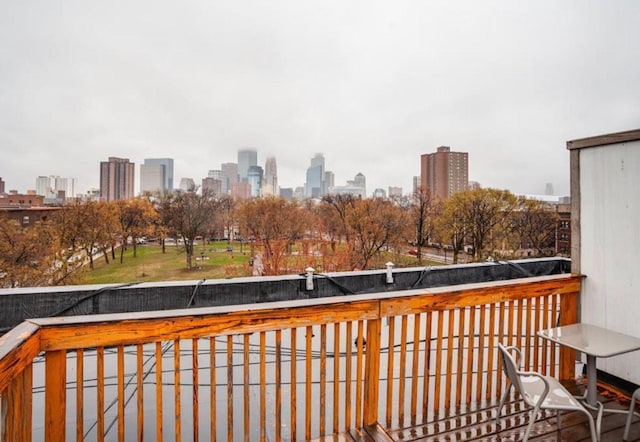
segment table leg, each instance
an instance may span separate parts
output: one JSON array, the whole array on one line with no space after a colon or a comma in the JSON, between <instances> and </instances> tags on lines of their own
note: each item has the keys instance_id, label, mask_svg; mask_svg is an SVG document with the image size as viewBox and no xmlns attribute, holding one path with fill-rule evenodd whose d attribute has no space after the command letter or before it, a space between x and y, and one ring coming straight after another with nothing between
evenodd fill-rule
<instances>
[{"instance_id":1,"label":"table leg","mask_svg":"<svg viewBox=\"0 0 640 442\"><path fill-rule=\"evenodd\" d=\"M597 376L596 357L592 355L587 354L587 378L588 378L586 402L593 407L597 407L598 403L597 398Z\"/></svg>"}]
</instances>

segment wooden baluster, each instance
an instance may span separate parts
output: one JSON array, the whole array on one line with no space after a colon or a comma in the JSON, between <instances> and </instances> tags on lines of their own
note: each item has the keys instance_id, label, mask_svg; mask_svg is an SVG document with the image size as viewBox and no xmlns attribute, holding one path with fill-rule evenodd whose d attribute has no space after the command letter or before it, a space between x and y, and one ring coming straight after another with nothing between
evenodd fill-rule
<instances>
[{"instance_id":1,"label":"wooden baluster","mask_svg":"<svg viewBox=\"0 0 640 442\"><path fill-rule=\"evenodd\" d=\"M276 330L275 337L276 352L275 357L275 432L275 441L282 441L282 365L282 334L281 330Z\"/></svg>"},{"instance_id":2,"label":"wooden baluster","mask_svg":"<svg viewBox=\"0 0 640 442\"><path fill-rule=\"evenodd\" d=\"M215 337L209 337L209 354L210 376L210 441L215 442L217 438L216 430L217 426L217 403L216 405L217 397L217 381L216 344Z\"/></svg>"},{"instance_id":3,"label":"wooden baluster","mask_svg":"<svg viewBox=\"0 0 640 442\"><path fill-rule=\"evenodd\" d=\"M233 441L233 423L234 419L233 412L233 368L233 336L228 334L227 339L227 441Z\"/></svg>"},{"instance_id":4,"label":"wooden baluster","mask_svg":"<svg viewBox=\"0 0 640 442\"><path fill-rule=\"evenodd\" d=\"M1 398L1 412L2 420L0 424L2 431L0 435L0 440L7 442L30 442L32 439L32 399L33 367L31 363L28 363L21 372L17 374L2 393Z\"/></svg>"},{"instance_id":5,"label":"wooden baluster","mask_svg":"<svg viewBox=\"0 0 640 442\"><path fill-rule=\"evenodd\" d=\"M406 370L407 348L407 335L408 319L407 315L403 315L401 319L401 337L399 371L398 407L398 420L400 425L402 426L404 422L405 412L405 401L406 379Z\"/></svg>"},{"instance_id":6,"label":"wooden baluster","mask_svg":"<svg viewBox=\"0 0 640 442\"><path fill-rule=\"evenodd\" d=\"M548 340L544 339L542 341L542 369L541 371L543 375L547 375L549 372L548 360L549 350L550 344L549 346ZM542 329L546 329L549 328L549 296L544 296L542 306Z\"/></svg>"},{"instance_id":7,"label":"wooden baluster","mask_svg":"<svg viewBox=\"0 0 640 442\"><path fill-rule=\"evenodd\" d=\"M553 343L550 347L551 352L550 357L550 377L556 377L556 354L559 350L559 346ZM554 327L557 325L556 320L557 315L559 314L558 310L558 306L557 295L550 295L551 313L551 326Z\"/></svg>"},{"instance_id":8,"label":"wooden baluster","mask_svg":"<svg viewBox=\"0 0 640 442\"><path fill-rule=\"evenodd\" d=\"M510 301L508 304L508 311L507 328L506 332L507 336L507 342L509 346L514 346L514 331L515 329L514 324L515 320L514 316L515 306L515 301ZM520 348L520 346L517 347Z\"/></svg>"},{"instance_id":9,"label":"wooden baluster","mask_svg":"<svg viewBox=\"0 0 640 442\"><path fill-rule=\"evenodd\" d=\"M535 316L534 327L536 334L534 337L534 348L533 371L541 371L540 362L540 342L542 338L538 338L537 333L541 328L541 314L542 316L541 301L542 297L536 297L535 300L534 314Z\"/></svg>"},{"instance_id":10,"label":"wooden baluster","mask_svg":"<svg viewBox=\"0 0 640 442\"><path fill-rule=\"evenodd\" d=\"M66 351L64 350L45 352L45 442L56 442L65 440L66 422ZM100 380L102 385L102 392L104 392L104 378L102 375L102 379L98 379L98 388L100 388ZM98 420L102 422L103 430L104 428L104 419L103 414L98 416Z\"/></svg>"},{"instance_id":11,"label":"wooden baluster","mask_svg":"<svg viewBox=\"0 0 640 442\"><path fill-rule=\"evenodd\" d=\"M444 322L443 317L445 312L441 311L437 311L437 326L436 349L435 385L433 409L434 413L438 413L440 409L441 395L441 386L443 346Z\"/></svg>"},{"instance_id":12,"label":"wooden baluster","mask_svg":"<svg viewBox=\"0 0 640 442\"><path fill-rule=\"evenodd\" d=\"M313 330L311 326L307 326L306 329L306 342L305 365L305 374L306 378L305 391L305 439L311 439L311 424L312 414L311 408L312 384L312 342Z\"/></svg>"},{"instance_id":13,"label":"wooden baluster","mask_svg":"<svg viewBox=\"0 0 640 442\"><path fill-rule=\"evenodd\" d=\"M522 353L523 361L521 361L521 367L524 367L524 365L526 358L525 354L527 349L523 345L523 330L524 322L523 320L524 300L519 298L516 302L517 312L517 316L516 323L512 329L512 331L516 336L516 341L515 345Z\"/></svg>"},{"instance_id":14,"label":"wooden baluster","mask_svg":"<svg viewBox=\"0 0 640 442\"><path fill-rule=\"evenodd\" d=\"M456 391L455 406L460 407L462 398L464 367L464 346L465 338L466 316L466 308L458 309L458 333L456 353L457 362L456 373L456 381L455 385Z\"/></svg>"},{"instance_id":15,"label":"wooden baluster","mask_svg":"<svg viewBox=\"0 0 640 442\"><path fill-rule=\"evenodd\" d=\"M180 442L182 439L182 434L181 425L182 421L181 410L181 383L180 360L180 340L176 338L173 342L174 354L174 407L175 429L175 438L176 442Z\"/></svg>"},{"instance_id":16,"label":"wooden baluster","mask_svg":"<svg viewBox=\"0 0 640 442\"><path fill-rule=\"evenodd\" d=\"M345 376L345 430L347 431L351 429L352 425L352 414L351 410L352 404L352 344L353 340L352 331L352 322L347 322L346 327L346 353Z\"/></svg>"},{"instance_id":17,"label":"wooden baluster","mask_svg":"<svg viewBox=\"0 0 640 442\"><path fill-rule=\"evenodd\" d=\"M156 379L156 442L163 442L163 375L163 351L161 342L155 342L155 357Z\"/></svg>"},{"instance_id":18,"label":"wooden baluster","mask_svg":"<svg viewBox=\"0 0 640 442\"><path fill-rule=\"evenodd\" d=\"M120 344L117 348L117 402L118 400L117 413L118 426L117 429L119 442L124 442L125 434L125 400L126 402L124 383L124 346Z\"/></svg>"},{"instance_id":19,"label":"wooden baluster","mask_svg":"<svg viewBox=\"0 0 640 442\"><path fill-rule=\"evenodd\" d=\"M389 317L388 336L388 347L387 370L387 381L386 404L386 421L387 427L391 427L392 423L393 398L394 382L394 366L395 362L394 358L395 336L395 316Z\"/></svg>"},{"instance_id":20,"label":"wooden baluster","mask_svg":"<svg viewBox=\"0 0 640 442\"><path fill-rule=\"evenodd\" d=\"M466 387L466 399L465 404L470 405L472 398L472 392L474 384L473 382L474 374L473 366L474 360L474 351L476 347L475 342L475 327L476 307L472 306L469 310L469 324L467 338L467 361L466 374L467 378ZM476 381L475 385L476 391L480 391L482 375L482 367L480 366L476 372Z\"/></svg>"},{"instance_id":21,"label":"wooden baluster","mask_svg":"<svg viewBox=\"0 0 640 442\"><path fill-rule=\"evenodd\" d=\"M192 423L193 441L199 441L199 376L198 343L198 339L192 339L192 411Z\"/></svg>"},{"instance_id":22,"label":"wooden baluster","mask_svg":"<svg viewBox=\"0 0 640 442\"><path fill-rule=\"evenodd\" d=\"M259 335L260 339L260 365L259 363L260 371L260 404L259 408L260 412L260 441L262 442L266 441L266 334L263 330Z\"/></svg>"},{"instance_id":23,"label":"wooden baluster","mask_svg":"<svg viewBox=\"0 0 640 442\"><path fill-rule=\"evenodd\" d=\"M485 380L485 343L487 327L486 319L486 312L489 305L480 305L479 310L478 339L478 354L477 373L476 394L475 398L476 402L480 402L482 399L482 395L485 390L486 384L491 375L488 366L486 370L488 372Z\"/></svg>"},{"instance_id":24,"label":"wooden baluster","mask_svg":"<svg viewBox=\"0 0 640 442\"><path fill-rule=\"evenodd\" d=\"M363 372L362 374L363 366L363 347L364 343L363 326L363 321L358 321L357 340L356 372L356 426L359 428L363 426L362 413L362 392Z\"/></svg>"},{"instance_id":25,"label":"wooden baluster","mask_svg":"<svg viewBox=\"0 0 640 442\"><path fill-rule=\"evenodd\" d=\"M84 350L79 348L76 352L76 441L80 442L83 441L84 435Z\"/></svg>"},{"instance_id":26,"label":"wooden baluster","mask_svg":"<svg viewBox=\"0 0 640 442\"><path fill-rule=\"evenodd\" d=\"M366 352L364 404L363 415L365 426L374 424L378 422L379 379L380 377L380 339L381 321L378 317L378 319L367 320L367 335Z\"/></svg>"},{"instance_id":27,"label":"wooden baluster","mask_svg":"<svg viewBox=\"0 0 640 442\"><path fill-rule=\"evenodd\" d=\"M428 413L428 406L431 401L430 393L431 377L431 346L432 324L432 312L428 311L426 314L425 335L424 366L423 403L423 419L425 419Z\"/></svg>"},{"instance_id":28,"label":"wooden baluster","mask_svg":"<svg viewBox=\"0 0 640 442\"><path fill-rule=\"evenodd\" d=\"M145 375L144 370L144 349L143 344L139 343L136 347L136 364L137 368L136 372L137 390L136 389L137 397L137 440L140 442L144 441L144 379Z\"/></svg>"},{"instance_id":29,"label":"wooden baluster","mask_svg":"<svg viewBox=\"0 0 640 442\"><path fill-rule=\"evenodd\" d=\"M321 436L324 437L326 430L326 393L327 375L326 371L327 359L327 354L326 350L327 340L326 324L321 324L320 329L321 330L320 337L320 370L319 401L319 431Z\"/></svg>"},{"instance_id":30,"label":"wooden baluster","mask_svg":"<svg viewBox=\"0 0 640 442\"><path fill-rule=\"evenodd\" d=\"M447 310L447 320L448 324L447 341L445 387L445 409L449 409L453 401L452 391L453 377L453 359L454 349L453 345L455 325L455 310Z\"/></svg>"},{"instance_id":31,"label":"wooden baluster","mask_svg":"<svg viewBox=\"0 0 640 442\"><path fill-rule=\"evenodd\" d=\"M411 401L410 405L411 409L411 422L416 422L417 412L418 384L419 372L420 334L421 330L420 326L421 322L421 315L418 313L414 315L414 328L412 352L412 368L411 373L412 377L411 384Z\"/></svg>"},{"instance_id":32,"label":"wooden baluster","mask_svg":"<svg viewBox=\"0 0 640 442\"><path fill-rule=\"evenodd\" d=\"M532 308L532 297L522 301L526 302L525 327L525 345L524 343L525 359L524 364L525 370L531 370L532 353L534 346L532 340L532 317L533 313Z\"/></svg>"},{"instance_id":33,"label":"wooden baluster","mask_svg":"<svg viewBox=\"0 0 640 442\"><path fill-rule=\"evenodd\" d=\"M290 332L291 336L290 376L291 380L291 385L290 389L291 393L290 405L291 427L291 440L297 440L297 328L292 328Z\"/></svg>"},{"instance_id":34,"label":"wooden baluster","mask_svg":"<svg viewBox=\"0 0 640 442\"><path fill-rule=\"evenodd\" d=\"M341 326L340 323L335 323L334 326L333 360L333 413L333 433L339 433L340 406L340 359L341 361L340 352L340 330Z\"/></svg>"},{"instance_id":35,"label":"wooden baluster","mask_svg":"<svg viewBox=\"0 0 640 442\"><path fill-rule=\"evenodd\" d=\"M97 413L96 417L97 421L97 440L100 442L104 441L105 431L104 413L105 411L105 398L104 359L104 354L105 350L103 346L96 349L97 355Z\"/></svg>"},{"instance_id":36,"label":"wooden baluster","mask_svg":"<svg viewBox=\"0 0 640 442\"><path fill-rule=\"evenodd\" d=\"M499 371L496 373L494 362L495 345L496 309L496 303L489 304L489 323L488 327L489 333L488 340L487 363L487 381L485 393L485 399L490 400L493 396L494 378L499 375ZM500 370L499 366L497 370Z\"/></svg>"},{"instance_id":37,"label":"wooden baluster","mask_svg":"<svg viewBox=\"0 0 640 442\"><path fill-rule=\"evenodd\" d=\"M505 333L505 317L506 303L502 301L499 305L498 328L498 334L497 338L498 342L504 345L505 343L504 335ZM503 370L498 357L496 365L497 370L496 391L496 397L499 398L502 393L502 386ZM506 345L510 345L507 341Z\"/></svg>"},{"instance_id":38,"label":"wooden baluster","mask_svg":"<svg viewBox=\"0 0 640 442\"><path fill-rule=\"evenodd\" d=\"M560 311L562 312L561 321L561 325L569 325L577 322L578 298L578 292L561 295L558 295L560 304ZM561 347L560 356L559 378L564 380L575 378L575 368L576 352L568 347Z\"/></svg>"},{"instance_id":39,"label":"wooden baluster","mask_svg":"<svg viewBox=\"0 0 640 442\"><path fill-rule=\"evenodd\" d=\"M251 426L250 417L250 338L249 334L244 334L243 337L244 342L243 351L243 399L243 411L244 433L244 441L249 441L250 439Z\"/></svg>"}]
</instances>

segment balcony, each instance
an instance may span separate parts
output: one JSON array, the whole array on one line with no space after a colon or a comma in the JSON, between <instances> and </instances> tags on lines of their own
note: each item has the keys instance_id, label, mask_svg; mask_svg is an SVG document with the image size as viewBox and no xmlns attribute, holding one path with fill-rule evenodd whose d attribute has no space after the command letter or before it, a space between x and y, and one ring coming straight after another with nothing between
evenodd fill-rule
<instances>
[{"instance_id":1,"label":"balcony","mask_svg":"<svg viewBox=\"0 0 640 442\"><path fill-rule=\"evenodd\" d=\"M132 440L495 440L494 412L504 384L496 353L496 342L505 342L523 348L524 367L570 381L576 378L575 352L553 346L535 335L538 329L577 322L581 278L573 273L452 286L271 303L178 310L34 319L25 321L0 338L0 390L2 397L2 441ZM587 424L574 414L562 415L563 430L558 434L554 414L544 417L534 430L538 440L588 440ZM499 440L518 440L524 430L525 416L516 400L508 408ZM622 439L624 415L605 416L602 441ZM624 397L605 391L608 402L621 398L620 408L625 407ZM640 428L633 428L632 436L640 439Z\"/></svg>"}]
</instances>

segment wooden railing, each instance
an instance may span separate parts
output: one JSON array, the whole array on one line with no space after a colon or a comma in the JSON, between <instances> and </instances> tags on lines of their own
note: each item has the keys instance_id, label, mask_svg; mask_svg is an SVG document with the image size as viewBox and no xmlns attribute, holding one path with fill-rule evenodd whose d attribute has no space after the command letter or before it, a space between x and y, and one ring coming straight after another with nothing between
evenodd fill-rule
<instances>
[{"instance_id":1,"label":"wooden railing","mask_svg":"<svg viewBox=\"0 0 640 442\"><path fill-rule=\"evenodd\" d=\"M508 342L524 349L524 366L566 379L573 376L574 356L548 345L534 334L538 329L576 322L580 276L558 275L517 280L369 295L220 308L29 320L0 338L0 378L2 441L128 440L299 440L358 429L377 422L389 428L430 420L472 404L495 402L501 391L502 379L495 354L496 342Z\"/></svg>"}]
</instances>

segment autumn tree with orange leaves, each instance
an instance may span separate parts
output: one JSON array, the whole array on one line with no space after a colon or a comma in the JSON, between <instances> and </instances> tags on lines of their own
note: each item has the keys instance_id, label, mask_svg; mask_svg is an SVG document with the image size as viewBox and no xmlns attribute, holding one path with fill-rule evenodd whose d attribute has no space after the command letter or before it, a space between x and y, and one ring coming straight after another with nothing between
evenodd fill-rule
<instances>
[{"instance_id":1,"label":"autumn tree with orange leaves","mask_svg":"<svg viewBox=\"0 0 640 442\"><path fill-rule=\"evenodd\" d=\"M10 288L19 287L60 285L77 283L77 278L81 264L69 259L70 255L66 248L62 250L52 222L39 222L32 226L24 227L4 214L0 214L0 287Z\"/></svg>"},{"instance_id":2,"label":"autumn tree with orange leaves","mask_svg":"<svg viewBox=\"0 0 640 442\"><path fill-rule=\"evenodd\" d=\"M301 240L309 228L309 213L296 201L287 201L281 198L269 197L246 200L239 204L237 211L238 219L243 234L251 237L262 251L261 257L265 274L274 275L280 274L284 264L283 259L295 242Z\"/></svg>"},{"instance_id":3,"label":"autumn tree with orange leaves","mask_svg":"<svg viewBox=\"0 0 640 442\"><path fill-rule=\"evenodd\" d=\"M409 221L406 211L392 201L380 198L355 200L353 208L347 212L346 220L349 231L349 247L351 255L351 269L367 269L374 256L384 249L395 249L407 242Z\"/></svg>"}]
</instances>

